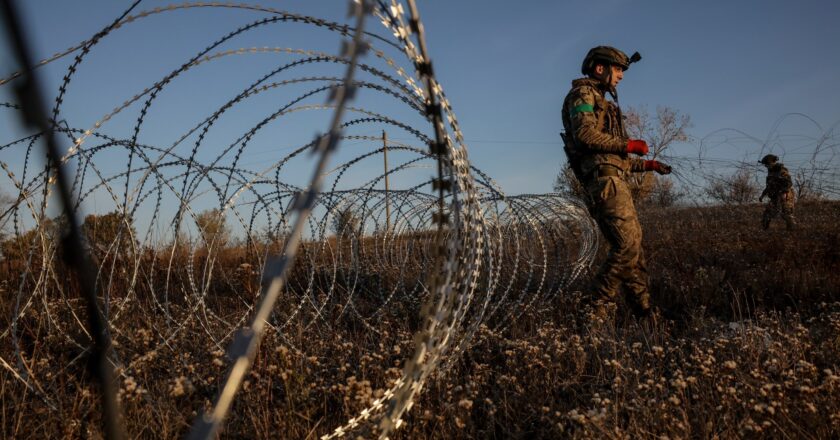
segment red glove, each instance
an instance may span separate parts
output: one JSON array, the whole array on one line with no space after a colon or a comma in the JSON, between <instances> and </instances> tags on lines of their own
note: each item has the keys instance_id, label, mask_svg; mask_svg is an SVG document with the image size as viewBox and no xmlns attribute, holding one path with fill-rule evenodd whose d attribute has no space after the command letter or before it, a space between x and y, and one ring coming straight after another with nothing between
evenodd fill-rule
<instances>
[{"instance_id":1,"label":"red glove","mask_svg":"<svg viewBox=\"0 0 840 440\"><path fill-rule=\"evenodd\" d=\"M670 174L672 170L670 166L655 160L648 160L644 162L643 170L648 171L655 171L659 174L663 175Z\"/></svg>"},{"instance_id":2,"label":"red glove","mask_svg":"<svg viewBox=\"0 0 840 440\"><path fill-rule=\"evenodd\" d=\"M649 148L645 141L632 139L628 141L626 151L628 153L633 153L644 156L649 152Z\"/></svg>"}]
</instances>

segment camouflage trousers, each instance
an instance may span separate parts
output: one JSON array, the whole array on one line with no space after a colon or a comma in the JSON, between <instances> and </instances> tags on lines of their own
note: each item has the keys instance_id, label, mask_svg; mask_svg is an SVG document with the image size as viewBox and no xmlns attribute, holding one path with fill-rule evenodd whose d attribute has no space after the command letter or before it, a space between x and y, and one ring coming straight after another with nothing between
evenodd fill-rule
<instances>
[{"instance_id":1,"label":"camouflage trousers","mask_svg":"<svg viewBox=\"0 0 840 440\"><path fill-rule=\"evenodd\" d=\"M603 299L614 301L623 287L631 305L636 312L644 312L650 308L650 297L648 289L648 275L642 245L642 231L628 185L622 178L613 176L591 179L586 185L589 212L596 221L603 235L610 247L608 255L593 281L593 292Z\"/></svg>"},{"instance_id":2,"label":"camouflage trousers","mask_svg":"<svg viewBox=\"0 0 840 440\"><path fill-rule=\"evenodd\" d=\"M792 229L795 225L794 208L794 195L792 190L787 192L770 198L762 217L762 229L768 229L771 221L778 216L781 215L785 222L788 229Z\"/></svg>"}]
</instances>

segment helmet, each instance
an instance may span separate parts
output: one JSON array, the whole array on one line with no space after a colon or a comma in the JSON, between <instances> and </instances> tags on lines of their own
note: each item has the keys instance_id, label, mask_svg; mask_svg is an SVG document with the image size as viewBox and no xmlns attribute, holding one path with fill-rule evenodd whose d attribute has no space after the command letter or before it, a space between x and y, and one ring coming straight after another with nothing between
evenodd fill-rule
<instances>
[{"instance_id":1,"label":"helmet","mask_svg":"<svg viewBox=\"0 0 840 440\"><path fill-rule=\"evenodd\" d=\"M600 62L609 65L618 65L624 70L628 69L629 65L640 60L642 56L636 51L630 58L623 52L613 47L607 46L600 46L590 49L583 61L581 69L582 74L588 75L595 66Z\"/></svg>"},{"instance_id":2,"label":"helmet","mask_svg":"<svg viewBox=\"0 0 840 440\"><path fill-rule=\"evenodd\" d=\"M771 154L767 154L758 162L764 165L769 165L778 162L779 158L778 156Z\"/></svg>"}]
</instances>

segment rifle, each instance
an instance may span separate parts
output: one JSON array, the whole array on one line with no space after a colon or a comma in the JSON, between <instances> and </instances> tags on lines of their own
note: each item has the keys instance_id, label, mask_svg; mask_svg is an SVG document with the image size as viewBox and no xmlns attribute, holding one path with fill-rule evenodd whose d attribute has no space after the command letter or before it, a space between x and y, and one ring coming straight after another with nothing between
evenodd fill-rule
<instances>
[{"instance_id":1,"label":"rifle","mask_svg":"<svg viewBox=\"0 0 840 440\"><path fill-rule=\"evenodd\" d=\"M573 143L571 140L571 136L564 132L559 132L560 135L564 143L563 149L566 155L569 166L572 170L575 176L579 182L583 182L583 177L580 168L579 154L575 150L573 147Z\"/></svg>"}]
</instances>

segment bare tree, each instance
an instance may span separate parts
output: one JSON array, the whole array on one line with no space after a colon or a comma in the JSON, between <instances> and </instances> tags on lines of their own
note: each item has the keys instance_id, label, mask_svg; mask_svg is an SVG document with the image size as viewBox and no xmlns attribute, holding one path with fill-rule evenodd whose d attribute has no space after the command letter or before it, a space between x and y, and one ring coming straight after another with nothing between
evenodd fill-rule
<instances>
[{"instance_id":1,"label":"bare tree","mask_svg":"<svg viewBox=\"0 0 840 440\"><path fill-rule=\"evenodd\" d=\"M99 256L104 255L113 246L112 253L121 254L132 251L136 246L136 242L132 242L136 236L133 226L128 227L129 222L125 220L123 214L117 211L101 215L90 214L86 216L82 225L82 230L92 251Z\"/></svg>"},{"instance_id":2,"label":"bare tree","mask_svg":"<svg viewBox=\"0 0 840 440\"><path fill-rule=\"evenodd\" d=\"M631 107L624 113L626 131L631 138L646 140L650 149L649 159L658 159L670 147L676 143L690 140L687 130L692 127L690 116L682 113L675 109L665 106L658 106L655 115L650 114L645 107L635 108ZM660 179L652 173L633 173L628 181L634 201L644 201L653 195L654 188L661 191L664 187L657 183ZM674 195L673 185L669 185L667 191Z\"/></svg>"},{"instance_id":3,"label":"bare tree","mask_svg":"<svg viewBox=\"0 0 840 440\"><path fill-rule=\"evenodd\" d=\"M689 140L688 129L692 127L690 116L682 113L675 109L665 106L658 106L655 115L651 115L645 107L631 107L624 113L626 130L631 138L644 139L650 148L652 158L658 158L665 150L676 142L684 142Z\"/></svg>"},{"instance_id":4,"label":"bare tree","mask_svg":"<svg viewBox=\"0 0 840 440\"><path fill-rule=\"evenodd\" d=\"M585 196L585 190L574 174L574 172L567 163L558 174L555 179L553 187L554 191L570 197L577 198L583 200Z\"/></svg>"},{"instance_id":5,"label":"bare tree","mask_svg":"<svg viewBox=\"0 0 840 440\"><path fill-rule=\"evenodd\" d=\"M737 171L728 177L714 178L704 192L712 199L725 204L745 204L753 202L759 194L759 188L755 181L753 173L748 169L745 168Z\"/></svg>"},{"instance_id":6,"label":"bare tree","mask_svg":"<svg viewBox=\"0 0 840 440\"><path fill-rule=\"evenodd\" d=\"M337 237L349 236L349 237L355 234L360 234L361 224L361 219L350 204L339 209L333 220L333 229Z\"/></svg>"},{"instance_id":7,"label":"bare tree","mask_svg":"<svg viewBox=\"0 0 840 440\"><path fill-rule=\"evenodd\" d=\"M10 208L12 208L16 200L11 196L4 192L0 192L0 241L5 240L5 235L7 232L7 228L11 218L12 218L12 212Z\"/></svg>"},{"instance_id":8,"label":"bare tree","mask_svg":"<svg viewBox=\"0 0 840 440\"><path fill-rule=\"evenodd\" d=\"M67 222L62 213L60 215L52 219L44 217L33 228L14 236L3 236L0 233L0 254L4 259L13 260L24 261L31 251L39 258L41 258L44 241L51 243L58 243L66 233L67 229Z\"/></svg>"},{"instance_id":9,"label":"bare tree","mask_svg":"<svg viewBox=\"0 0 840 440\"><path fill-rule=\"evenodd\" d=\"M797 200L802 201L811 201L824 199L825 195L819 186L813 170L809 173L804 169L799 169L795 174L793 181L793 185Z\"/></svg>"},{"instance_id":10,"label":"bare tree","mask_svg":"<svg viewBox=\"0 0 840 440\"><path fill-rule=\"evenodd\" d=\"M212 247L217 249L224 248L228 243L230 239L230 232L223 214L219 209L212 209L203 211L196 215L196 224L206 247Z\"/></svg>"}]
</instances>

